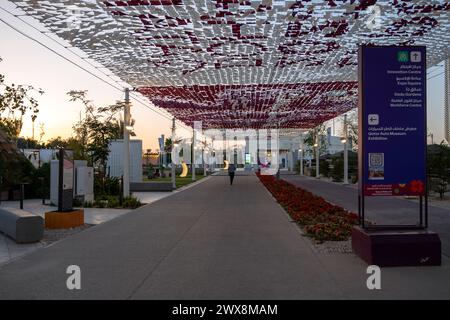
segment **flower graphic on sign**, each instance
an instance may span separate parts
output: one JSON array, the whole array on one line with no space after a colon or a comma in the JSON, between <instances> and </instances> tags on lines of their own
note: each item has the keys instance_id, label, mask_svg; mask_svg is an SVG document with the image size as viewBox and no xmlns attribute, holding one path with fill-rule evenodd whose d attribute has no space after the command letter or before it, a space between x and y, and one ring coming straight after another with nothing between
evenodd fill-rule
<instances>
[{"instance_id":1,"label":"flower graphic on sign","mask_svg":"<svg viewBox=\"0 0 450 320\"><path fill-rule=\"evenodd\" d=\"M422 181L418 180L414 180L410 182L410 190L412 193L419 194L423 192L424 190L424 185Z\"/></svg>"}]
</instances>

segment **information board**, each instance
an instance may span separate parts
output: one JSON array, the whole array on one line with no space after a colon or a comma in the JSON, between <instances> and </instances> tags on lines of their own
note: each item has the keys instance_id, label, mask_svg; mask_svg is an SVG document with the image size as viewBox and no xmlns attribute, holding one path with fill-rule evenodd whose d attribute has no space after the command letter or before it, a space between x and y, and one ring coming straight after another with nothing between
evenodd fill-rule
<instances>
[{"instance_id":1,"label":"information board","mask_svg":"<svg viewBox=\"0 0 450 320\"><path fill-rule=\"evenodd\" d=\"M359 174L361 182L361 191L363 196L389 196L404 195L423 196L426 191L426 49L422 46L361 46L359 52L359 145L361 149L359 155Z\"/></svg>"},{"instance_id":2,"label":"information board","mask_svg":"<svg viewBox=\"0 0 450 320\"><path fill-rule=\"evenodd\" d=\"M73 152L69 150L59 149L59 168L58 172L59 176L58 191L58 211L69 211L73 209L73 181L74 171L73 156Z\"/></svg>"}]
</instances>

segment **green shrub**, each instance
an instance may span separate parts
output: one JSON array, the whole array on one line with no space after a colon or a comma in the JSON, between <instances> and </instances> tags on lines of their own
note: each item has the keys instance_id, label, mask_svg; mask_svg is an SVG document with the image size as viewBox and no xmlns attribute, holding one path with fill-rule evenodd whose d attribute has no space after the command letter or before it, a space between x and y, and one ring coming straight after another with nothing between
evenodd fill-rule
<instances>
[{"instance_id":1,"label":"green shrub","mask_svg":"<svg viewBox=\"0 0 450 320\"><path fill-rule=\"evenodd\" d=\"M331 175L333 181L339 182L343 181L344 169L344 163L343 158L340 157L338 158L333 159L333 169Z\"/></svg>"},{"instance_id":2,"label":"green shrub","mask_svg":"<svg viewBox=\"0 0 450 320\"><path fill-rule=\"evenodd\" d=\"M119 178L113 177L103 177L101 174L97 173L94 176L94 194L100 196L115 195L119 195L120 191L120 189Z\"/></svg>"},{"instance_id":3,"label":"green shrub","mask_svg":"<svg viewBox=\"0 0 450 320\"><path fill-rule=\"evenodd\" d=\"M115 208L119 207L119 201L117 197L115 196L109 196L108 199L108 208Z\"/></svg>"},{"instance_id":4,"label":"green shrub","mask_svg":"<svg viewBox=\"0 0 450 320\"><path fill-rule=\"evenodd\" d=\"M84 204L82 200L78 197L75 197L73 200L73 206L76 207L82 207Z\"/></svg>"},{"instance_id":5,"label":"green shrub","mask_svg":"<svg viewBox=\"0 0 450 320\"><path fill-rule=\"evenodd\" d=\"M320 174L325 177L329 177L330 175L330 168L328 160L324 159L323 159L319 161L319 166Z\"/></svg>"},{"instance_id":6,"label":"green shrub","mask_svg":"<svg viewBox=\"0 0 450 320\"><path fill-rule=\"evenodd\" d=\"M142 204L137 198L133 196L128 196L130 197L125 197L123 200L123 208L129 208L134 209L140 207Z\"/></svg>"},{"instance_id":7,"label":"green shrub","mask_svg":"<svg viewBox=\"0 0 450 320\"><path fill-rule=\"evenodd\" d=\"M106 208L108 203L108 201L103 199L96 199L94 203L94 207L99 208Z\"/></svg>"}]
</instances>

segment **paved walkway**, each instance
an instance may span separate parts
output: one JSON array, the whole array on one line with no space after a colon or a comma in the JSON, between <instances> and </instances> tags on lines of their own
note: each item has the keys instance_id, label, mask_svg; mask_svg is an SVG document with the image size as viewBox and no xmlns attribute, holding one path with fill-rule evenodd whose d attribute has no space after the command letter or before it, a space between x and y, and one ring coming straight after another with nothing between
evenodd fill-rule
<instances>
[{"instance_id":1,"label":"paved walkway","mask_svg":"<svg viewBox=\"0 0 450 320\"><path fill-rule=\"evenodd\" d=\"M0 232L0 264L2 264L21 256L29 253L46 245L46 243L41 241L41 242L25 244L19 244L9 237ZM85 223L90 224L97 225L109 220L113 219L130 211L129 209L111 209L85 208ZM40 216L44 217L45 212L56 210L56 207L46 205L42 205L42 199L31 199L24 201L24 210L28 211ZM19 201L2 201L0 207L20 208Z\"/></svg>"},{"instance_id":2,"label":"paved walkway","mask_svg":"<svg viewBox=\"0 0 450 320\"><path fill-rule=\"evenodd\" d=\"M406 199L390 197L366 197L366 218L379 224L414 224L418 221L419 211L419 204ZM283 179L323 197L329 201L356 213L358 212L358 189L353 185L349 185L345 186L341 184L326 181L313 178L296 175L297 176L283 176ZM429 206L429 229L440 234L442 245L442 251L445 256L450 257L450 210L433 206Z\"/></svg>"},{"instance_id":3,"label":"paved walkway","mask_svg":"<svg viewBox=\"0 0 450 320\"><path fill-rule=\"evenodd\" d=\"M29 253L46 245L46 243L42 241L36 243L20 244L16 243L13 239L0 232L0 265L21 256ZM126 213L130 212L130 209L93 208L84 208L84 213L85 223L95 225L97 225L118 217ZM45 212L56 210L56 207L48 205L43 205L41 199L30 199L24 201L24 210L25 210L44 217ZM143 203L152 203L158 200L171 195L171 192L137 192L132 194L139 199ZM0 207L5 207L20 208L19 201L2 201Z\"/></svg>"},{"instance_id":4,"label":"paved walkway","mask_svg":"<svg viewBox=\"0 0 450 320\"><path fill-rule=\"evenodd\" d=\"M314 250L309 240L302 236L297 226L290 222L286 214L254 176L237 176L233 186L228 186L228 178L224 176L214 176L204 182L115 219L86 230L48 247L41 249L0 267L0 298L39 299L95 299L99 298L114 299L260 299L401 298L450 298L450 287L447 282L450 277L450 263L445 259L443 267L415 268L398 268L382 269L382 290L376 292L366 289L366 265L352 254L320 254ZM80 265L82 276L82 290L69 291L66 287L66 267L73 264Z\"/></svg>"}]
</instances>

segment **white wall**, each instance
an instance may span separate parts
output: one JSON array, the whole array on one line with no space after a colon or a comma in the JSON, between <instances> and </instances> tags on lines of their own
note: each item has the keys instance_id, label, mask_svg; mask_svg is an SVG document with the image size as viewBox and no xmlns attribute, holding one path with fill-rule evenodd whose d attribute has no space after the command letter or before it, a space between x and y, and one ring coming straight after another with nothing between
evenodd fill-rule
<instances>
[{"instance_id":1,"label":"white wall","mask_svg":"<svg viewBox=\"0 0 450 320\"><path fill-rule=\"evenodd\" d=\"M121 177L123 174L123 169L124 151L123 140L115 140L110 142L110 152L108 157L107 166L107 171L109 167L109 172L110 176L115 177ZM142 182L143 178L142 167L142 140L130 140L130 182Z\"/></svg>"}]
</instances>

